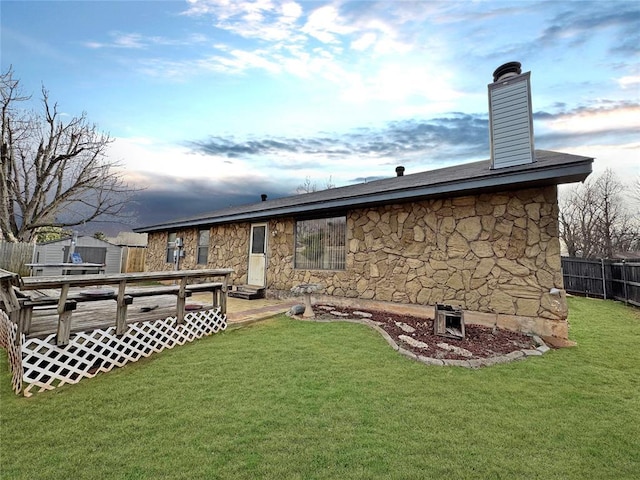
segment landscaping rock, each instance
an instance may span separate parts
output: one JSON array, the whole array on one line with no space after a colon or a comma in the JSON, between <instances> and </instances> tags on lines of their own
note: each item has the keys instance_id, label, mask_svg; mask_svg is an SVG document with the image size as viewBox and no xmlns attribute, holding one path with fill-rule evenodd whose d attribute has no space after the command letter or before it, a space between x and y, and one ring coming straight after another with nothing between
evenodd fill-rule
<instances>
[{"instance_id":1,"label":"landscaping rock","mask_svg":"<svg viewBox=\"0 0 640 480\"><path fill-rule=\"evenodd\" d=\"M403 331L407 333L413 333L417 330L411 326L403 322L395 322L396 326L397 326Z\"/></svg>"},{"instance_id":2,"label":"landscaping rock","mask_svg":"<svg viewBox=\"0 0 640 480\"><path fill-rule=\"evenodd\" d=\"M545 345L542 345L537 347L537 350L542 353L545 353L551 349L549 347Z\"/></svg>"},{"instance_id":3,"label":"landscaping rock","mask_svg":"<svg viewBox=\"0 0 640 480\"><path fill-rule=\"evenodd\" d=\"M306 306L298 304L291 307L288 313L291 315L301 315L304 311Z\"/></svg>"},{"instance_id":4,"label":"landscaping rock","mask_svg":"<svg viewBox=\"0 0 640 480\"><path fill-rule=\"evenodd\" d=\"M427 350L429 349L429 345L423 342L417 340L413 338L406 335L399 335L399 339L412 346L418 348L422 349Z\"/></svg>"},{"instance_id":5,"label":"landscaping rock","mask_svg":"<svg viewBox=\"0 0 640 480\"><path fill-rule=\"evenodd\" d=\"M526 349L521 351L527 356L541 356L543 353L541 351L534 349Z\"/></svg>"},{"instance_id":6,"label":"landscaping rock","mask_svg":"<svg viewBox=\"0 0 640 480\"><path fill-rule=\"evenodd\" d=\"M454 346L443 342L437 344L438 347L444 350L446 350L465 357L473 357L473 353L468 350L464 349L465 348Z\"/></svg>"}]
</instances>

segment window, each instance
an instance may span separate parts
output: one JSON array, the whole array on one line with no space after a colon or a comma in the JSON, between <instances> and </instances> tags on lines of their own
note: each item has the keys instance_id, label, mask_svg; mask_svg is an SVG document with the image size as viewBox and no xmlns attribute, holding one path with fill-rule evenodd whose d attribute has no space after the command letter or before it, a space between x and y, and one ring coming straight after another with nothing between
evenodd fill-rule
<instances>
[{"instance_id":1,"label":"window","mask_svg":"<svg viewBox=\"0 0 640 480\"><path fill-rule=\"evenodd\" d=\"M175 243L177 236L176 232L173 232L168 234L166 250L167 254L166 255L166 263L174 263L174 257Z\"/></svg>"},{"instance_id":2,"label":"window","mask_svg":"<svg viewBox=\"0 0 640 480\"><path fill-rule=\"evenodd\" d=\"M265 242L266 226L252 226L252 231L251 254L266 254L265 246Z\"/></svg>"},{"instance_id":3,"label":"window","mask_svg":"<svg viewBox=\"0 0 640 480\"><path fill-rule=\"evenodd\" d=\"M344 270L346 257L346 216L308 220L301 220L296 222L296 236L295 259L294 263L296 268L307 269Z\"/></svg>"},{"instance_id":4,"label":"window","mask_svg":"<svg viewBox=\"0 0 640 480\"><path fill-rule=\"evenodd\" d=\"M208 262L209 241L210 237L210 230L200 230L198 233L197 259L197 264L207 264Z\"/></svg>"}]
</instances>

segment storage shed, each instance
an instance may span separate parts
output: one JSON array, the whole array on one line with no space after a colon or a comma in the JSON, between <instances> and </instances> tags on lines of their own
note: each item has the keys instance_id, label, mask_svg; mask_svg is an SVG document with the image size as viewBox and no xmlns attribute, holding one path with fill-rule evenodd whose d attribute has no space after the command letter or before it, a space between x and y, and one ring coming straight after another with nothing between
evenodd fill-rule
<instances>
[{"instance_id":1,"label":"storage shed","mask_svg":"<svg viewBox=\"0 0 640 480\"><path fill-rule=\"evenodd\" d=\"M86 263L100 264L104 265L104 273L121 273L122 247L110 243L90 236L78 236L74 251ZM63 275L62 267L47 267L46 265L58 264L68 262L73 237L66 238L38 244L34 250L33 264L42 265L33 268L32 275L37 276ZM72 273L99 273L98 270L87 270L86 272L78 271Z\"/></svg>"}]
</instances>

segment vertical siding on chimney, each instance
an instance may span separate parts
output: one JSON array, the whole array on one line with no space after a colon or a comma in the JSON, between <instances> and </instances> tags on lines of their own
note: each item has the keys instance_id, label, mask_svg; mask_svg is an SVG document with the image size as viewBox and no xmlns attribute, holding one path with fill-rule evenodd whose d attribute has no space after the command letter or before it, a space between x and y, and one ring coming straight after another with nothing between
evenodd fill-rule
<instances>
[{"instance_id":1,"label":"vertical siding on chimney","mask_svg":"<svg viewBox=\"0 0 640 480\"><path fill-rule=\"evenodd\" d=\"M498 82L489 85L489 100L491 147L492 168L499 168L530 163L534 162L534 154L533 131L529 80L530 72Z\"/></svg>"}]
</instances>

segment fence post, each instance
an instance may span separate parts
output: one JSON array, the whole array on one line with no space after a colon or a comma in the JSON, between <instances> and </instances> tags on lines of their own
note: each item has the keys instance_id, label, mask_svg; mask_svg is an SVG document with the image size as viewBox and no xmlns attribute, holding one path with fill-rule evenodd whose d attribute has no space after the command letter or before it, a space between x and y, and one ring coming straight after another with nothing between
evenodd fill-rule
<instances>
[{"instance_id":1,"label":"fence post","mask_svg":"<svg viewBox=\"0 0 640 480\"><path fill-rule=\"evenodd\" d=\"M604 259L601 258L601 268L602 278L603 292L603 296L605 300L607 299L606 280L605 274Z\"/></svg>"},{"instance_id":2,"label":"fence post","mask_svg":"<svg viewBox=\"0 0 640 480\"><path fill-rule=\"evenodd\" d=\"M625 263L625 259L623 259L622 262L622 276L624 289L625 305L628 305L628 290L626 278L626 272L625 267L626 267Z\"/></svg>"}]
</instances>

